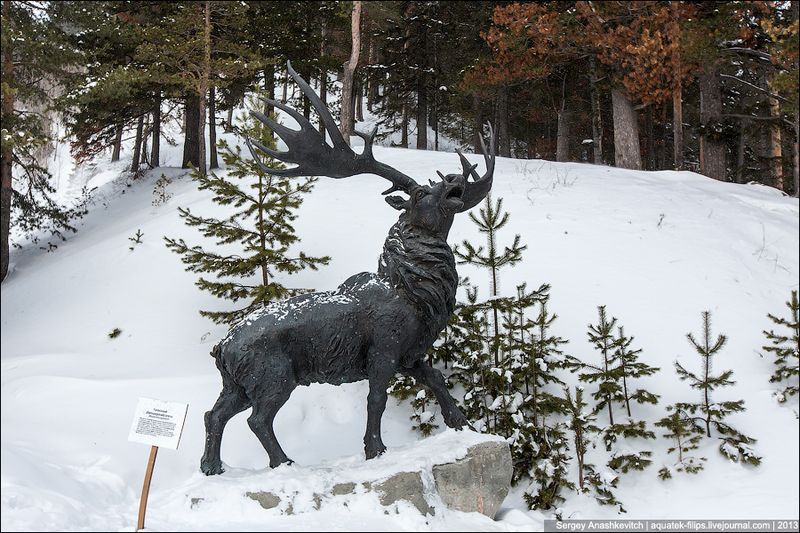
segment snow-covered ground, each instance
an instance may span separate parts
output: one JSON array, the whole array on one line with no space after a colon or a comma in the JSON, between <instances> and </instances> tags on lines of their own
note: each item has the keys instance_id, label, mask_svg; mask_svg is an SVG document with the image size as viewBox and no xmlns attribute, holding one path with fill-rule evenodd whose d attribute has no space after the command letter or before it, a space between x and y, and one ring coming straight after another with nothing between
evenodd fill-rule
<instances>
[{"instance_id":1,"label":"snow-covered ground","mask_svg":"<svg viewBox=\"0 0 800 533\"><path fill-rule=\"evenodd\" d=\"M198 309L219 309L223 304L194 287L195 278L164 245L163 235L199 242L196 231L186 228L176 213L179 205L210 216L224 212L180 170L180 147L164 147L162 166L128 187L124 161L112 164L105 160L75 168L62 185L78 192L82 186L98 187L92 207L76 235L48 254L32 243L12 252L12 270L2 286L2 530L132 530L148 448L126 440L138 396L190 403L180 450L160 452L148 509L148 529L267 530L537 530L546 516L526 509L519 487L508 497L496 523L480 515L448 512L427 520L409 508L388 515L370 499L285 517L238 496L245 486L236 479L255 475L266 484L286 481L295 467L299 477L351 467L362 460L367 384L298 387L275 421L277 437L297 465L268 472L266 455L240 415L229 424L223 444L223 460L231 469L219 479L207 480L197 471L203 444L203 413L214 403L221 382L208 351L227 331L198 315ZM668 459L663 438L646 446L654 450L654 463L647 471L625 475L617 492L631 518L798 518L798 402L781 407L772 396L772 360L759 355L768 312L784 314L789 292L798 286L798 202L764 186L724 184L689 172L637 172L599 166L498 158L493 191L512 215L500 243L520 233L527 248L522 265L502 271L501 292L511 295L519 282L552 284L551 310L559 313L554 332L570 340L567 350L583 359L597 358L586 339L586 325L596 320L596 306L605 304L644 350L642 360L663 370L645 384L662 398L660 405L634 408L651 423L664 415L664 405L696 396L674 373L674 360L694 369L699 363L684 334L700 330L701 310L712 310L715 331L727 333L730 342L715 362L715 369L733 368L736 385L720 393L718 400L745 398L747 411L730 419L739 430L756 438L763 465L755 468L725 462L709 439L698 453L709 458L705 472L661 482L655 473ZM305 253L332 256L330 266L289 278L290 286L330 290L353 273L374 270L385 235L397 216L379 195L386 182L371 175L341 180L320 179L295 223ZM455 154L376 147L376 157L421 181L461 169ZM407 449L420 438L411 431L410 409L390 399L382 429L389 453L379 461L403 461ZM563 507L564 518L615 517L615 510L598 506L591 498L571 494ZM191 507L188 495L212 488L223 483L233 495L211 511ZM482 239L465 214L453 226L450 243ZM152 206L154 182L163 173L173 178L166 205ZM488 294L487 273L463 266L459 270ZM142 243L129 249L136 230L143 232ZM115 340L107 336L116 327L123 331Z\"/></svg>"}]
</instances>

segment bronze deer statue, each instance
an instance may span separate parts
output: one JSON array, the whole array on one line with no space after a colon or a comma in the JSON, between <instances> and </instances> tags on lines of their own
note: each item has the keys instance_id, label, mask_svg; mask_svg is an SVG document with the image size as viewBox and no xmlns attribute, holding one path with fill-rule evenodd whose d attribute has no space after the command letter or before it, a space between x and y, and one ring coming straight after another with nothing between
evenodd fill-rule
<instances>
[{"instance_id":1,"label":"bronze deer statue","mask_svg":"<svg viewBox=\"0 0 800 533\"><path fill-rule=\"evenodd\" d=\"M490 125L490 150L482 146L486 165L486 174L481 177L461 152L462 174L438 174L442 180L425 185L373 158L372 144L376 131L355 133L365 140L363 154L356 154L346 143L328 109L315 92L288 64L288 72L314 107L332 142L333 147L301 113L279 102L265 99L268 104L284 111L298 122L300 130L291 129L256 111L250 112L284 140L289 151L277 151L245 138L255 161L264 172L282 176L321 176L344 178L358 174L373 174L392 182L384 196L399 190L409 197L387 196L385 201L402 214L391 228L379 260L377 273L361 273L351 276L334 291L306 294L271 303L241 320L211 352L222 377L223 389L213 408L205 414L206 442L200 470L208 475L222 473L220 450L224 426L235 415L252 406L248 423L268 454L271 467L291 462L275 438L273 420L296 386L317 383L339 384L368 379L367 424L364 438L366 459L374 458L386 451L381 436L381 418L386 406L388 381L398 372L405 373L431 389L441 407L444 421L451 428L464 428L470 425L447 390L442 374L424 361L424 356L445 326L454 309L458 278L454 258L447 239L455 214L469 210L483 200L493 184L495 138ZM298 166L286 169L268 168L259 156L259 150L275 159Z\"/></svg>"}]
</instances>

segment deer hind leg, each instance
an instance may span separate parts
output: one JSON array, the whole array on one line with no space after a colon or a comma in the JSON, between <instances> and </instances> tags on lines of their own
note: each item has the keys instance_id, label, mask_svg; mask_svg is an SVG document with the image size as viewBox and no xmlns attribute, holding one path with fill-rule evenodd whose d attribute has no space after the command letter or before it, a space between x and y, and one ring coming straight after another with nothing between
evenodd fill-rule
<instances>
[{"instance_id":1,"label":"deer hind leg","mask_svg":"<svg viewBox=\"0 0 800 533\"><path fill-rule=\"evenodd\" d=\"M248 425L259 440L267 453L270 461L270 467L274 468L284 463L291 464L292 462L282 449L275 436L273 425L275 417L282 406L286 403L297 384L289 361L273 359L270 365L260 373L264 380L259 383L253 383L248 389L248 396L252 397L253 409L252 415L248 419Z\"/></svg>"},{"instance_id":2,"label":"deer hind leg","mask_svg":"<svg viewBox=\"0 0 800 533\"><path fill-rule=\"evenodd\" d=\"M442 410L442 415L445 423L448 427L459 429L466 427L472 428L468 420L458 407L448 390L443 376L440 371L432 367L428 364L420 360L412 367L404 370L404 372L413 377L419 382L429 388L433 393Z\"/></svg>"},{"instance_id":3,"label":"deer hind leg","mask_svg":"<svg viewBox=\"0 0 800 533\"><path fill-rule=\"evenodd\" d=\"M223 389L215 404L210 411L206 412L205 417L206 436L205 449L201 462L201 471L207 475L221 474L223 470L220 457L221 441L225 426L232 417L250 407L250 402L245 394L244 389L232 382L224 383Z\"/></svg>"},{"instance_id":4,"label":"deer hind leg","mask_svg":"<svg viewBox=\"0 0 800 533\"><path fill-rule=\"evenodd\" d=\"M367 401L367 424L364 438L366 459L371 459L383 454L386 450L381 434L381 420L385 409L387 398L387 390L390 380L396 372L396 359L392 359L369 356L369 360L374 362L368 370L369 390Z\"/></svg>"}]
</instances>

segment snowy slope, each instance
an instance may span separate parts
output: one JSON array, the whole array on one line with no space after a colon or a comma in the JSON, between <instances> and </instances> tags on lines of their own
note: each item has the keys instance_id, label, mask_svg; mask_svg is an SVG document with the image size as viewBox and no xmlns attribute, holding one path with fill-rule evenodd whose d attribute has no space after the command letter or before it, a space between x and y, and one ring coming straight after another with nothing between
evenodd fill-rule
<instances>
[{"instance_id":1,"label":"snowy slope","mask_svg":"<svg viewBox=\"0 0 800 533\"><path fill-rule=\"evenodd\" d=\"M509 498L498 522L454 511L427 521L410 511L395 515L366 503L285 518L232 497L217 513L190 509L186 494L207 481L197 471L203 443L203 412L213 404L221 383L208 351L226 332L199 315L196 310L220 308L220 302L198 290L177 256L166 249L161 236L182 236L192 244L199 238L177 216L178 205L209 215L221 213L180 169L178 148L168 148L161 168L128 187L122 175L126 161L76 168L70 177L70 187L98 186L95 202L76 235L49 254L30 244L12 253L12 271L2 287L2 529L132 529L148 448L125 440L137 397L141 395L191 404L180 450L160 453L147 520L151 529L268 530L336 529L533 530L541 527L542 514L526 511L518 488ZM519 233L529 248L521 265L503 272L500 290L509 295L520 282L553 284L551 309L560 315L554 331L570 340L568 351L581 358L596 358L586 339L585 326L596 319L596 305L605 304L635 338L646 362L663 369L646 384L662 397L660 406L635 408L651 422L661 417L665 404L693 399L693 392L674 375L673 360L695 369L698 362L684 336L700 328L700 311L713 310L715 329L731 337L714 368L734 368L737 385L718 399L746 399L747 412L733 417L733 425L757 439L764 465L755 469L725 462L710 441L700 449L709 460L706 471L695 477L681 476L663 483L655 474L665 460L666 442L661 438L653 446L655 463L645 472L626 475L618 492L630 518L785 518L798 516L798 405L779 406L772 397L772 361L758 355L767 312L784 313L783 303L798 283L798 202L764 186L723 184L689 172L636 172L598 166L498 158L493 196L503 198L512 218L501 240ZM332 289L352 273L374 269L384 239L397 214L379 197L386 183L371 175L341 180L321 179L303 206L296 225L305 253L332 256L331 266L292 277L291 286ZM364 382L337 387L322 385L298 388L276 419L276 432L285 450L303 471L349 464L361 457L367 388ZM377 158L420 180L461 169L454 154L375 147ZM228 424L222 460L242 476L243 469L265 469L266 456L241 415ZM391 459L419 438L410 429L409 408L390 399L382 428ZM615 512L573 494L564 506L564 517L613 517ZM167 205L152 206L154 182L162 172L174 178ZM449 242L481 238L465 214L456 220ZM487 273L460 266L459 272L481 285L481 296L488 295ZM144 241L131 252L128 238L141 229ZM106 335L118 326L122 335L113 341Z\"/></svg>"}]
</instances>

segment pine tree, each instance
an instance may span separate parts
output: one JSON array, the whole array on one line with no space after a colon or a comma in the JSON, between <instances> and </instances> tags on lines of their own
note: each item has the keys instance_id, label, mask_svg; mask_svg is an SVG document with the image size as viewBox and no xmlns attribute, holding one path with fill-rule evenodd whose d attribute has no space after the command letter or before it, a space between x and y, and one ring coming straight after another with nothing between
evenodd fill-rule
<instances>
[{"instance_id":1,"label":"pine tree","mask_svg":"<svg viewBox=\"0 0 800 533\"><path fill-rule=\"evenodd\" d=\"M605 307L601 305L598 309L599 319L598 324L589 326L588 337L603 357L603 366L595 366L584 362L580 365L588 371L579 375L580 380L590 382L599 382L598 390L592 395L596 401L595 412L599 414L604 408L608 410L609 423L602 432L606 450L611 452L614 445L620 437L627 439L633 438L654 439L656 434L647 429L646 421L633 419L630 407L630 400L640 403L656 403L659 397L643 389L629 390L628 383L629 379L650 375L659 370L638 361L638 355L642 350L631 348L633 338L626 336L621 326L617 328L617 337L612 336L617 321L615 317L607 318ZM627 473L631 470L642 470L651 464L652 451L644 450L630 453L614 450L607 466L615 472ZM625 406L628 417L623 421L614 420L614 405Z\"/></svg>"},{"instance_id":2,"label":"pine tree","mask_svg":"<svg viewBox=\"0 0 800 533\"><path fill-rule=\"evenodd\" d=\"M454 313L459 317L455 345L457 351L460 355L459 360L453 364L454 374L465 390L461 409L477 430L483 432L492 432L491 415L487 399L489 389L487 379L491 365L491 356L488 347L487 338L488 322L483 306L477 303L478 293L477 287L466 286L467 302L459 304Z\"/></svg>"},{"instance_id":3,"label":"pine tree","mask_svg":"<svg viewBox=\"0 0 800 533\"><path fill-rule=\"evenodd\" d=\"M617 505L620 512L625 512L613 491L618 486L619 477L616 473L608 471L598 472L594 464L587 462L586 454L592 441L592 436L602 431L595 423L596 418L593 412L585 408L589 407L583 399L583 391L582 387L576 387L574 398L568 388L564 388L567 409L569 426L572 431L575 457L578 469L578 486L580 492L588 493L591 488L594 492L595 499L602 505Z\"/></svg>"},{"instance_id":4,"label":"pine tree","mask_svg":"<svg viewBox=\"0 0 800 533\"><path fill-rule=\"evenodd\" d=\"M764 351L774 354L776 369L769 382L776 383L788 382L788 384L776 393L779 402L784 403L791 396L798 395L798 373L800 369L798 362L800 350L800 323L798 319L798 291L792 290L790 300L785 303L790 312L790 318L780 318L770 314L766 315L778 326L785 326L789 331L785 334L775 333L773 329L763 332L771 345L762 346Z\"/></svg>"},{"instance_id":5,"label":"pine tree","mask_svg":"<svg viewBox=\"0 0 800 533\"><path fill-rule=\"evenodd\" d=\"M476 247L467 241L462 242L463 252L456 247L453 252L461 264L469 264L485 268L490 271L490 298L488 302L493 314L493 333L491 344L495 367L499 366L500 362L499 357L500 346L502 342L499 317L500 306L497 300L499 293L499 270L506 266L513 266L522 260L522 252L528 247L521 244L521 235L515 235L512 245L504 248L501 253L497 240L497 232L505 226L509 219L509 213L502 211L502 197L493 206L490 194L487 196L485 206L481 208L479 218L472 212L468 213L470 218L477 226L480 232L485 234L487 239L487 246L485 252L483 246Z\"/></svg>"},{"instance_id":6,"label":"pine tree","mask_svg":"<svg viewBox=\"0 0 800 533\"><path fill-rule=\"evenodd\" d=\"M73 67L83 61L81 54L71 46L63 28L71 24L73 11L69 5L61 2L47 2L41 3L4 0L2 6L0 41L0 60L2 71L2 96L0 145L0 282L6 277L9 265L11 227L36 243L38 230L47 230L52 237L64 240L64 233L77 231L72 222L84 214L86 198L72 206L64 205L56 199L50 175L41 152L55 137L49 113L54 103L54 96L71 76Z\"/></svg>"},{"instance_id":7,"label":"pine tree","mask_svg":"<svg viewBox=\"0 0 800 533\"><path fill-rule=\"evenodd\" d=\"M521 337L520 349L524 358L517 387L525 394L521 412L524 416L519 424L519 435L516 441L520 443L518 456L521 471L533 480L525 493L525 499L531 508L549 509L564 499L559 495L562 488L575 488L573 484L566 479L568 445L563 424L557 420L568 414L566 402L558 393L564 386L563 381L557 376L557 372L575 364L575 359L560 348L568 341L549 332L558 315L548 313L548 306L550 285L542 285L538 290L526 295L522 285L519 298L530 298L540 307L533 320L525 319L521 333L526 332L528 337Z\"/></svg>"},{"instance_id":8,"label":"pine tree","mask_svg":"<svg viewBox=\"0 0 800 533\"><path fill-rule=\"evenodd\" d=\"M587 491L588 476L594 465L586 463L586 456L592 436L601 430L594 423L596 419L593 413L585 408L589 407L583 399L583 388L579 386L575 388L574 398L568 387L564 387L564 395L569 419L568 424L573 436L573 447L577 468L578 487L581 493Z\"/></svg>"},{"instance_id":9,"label":"pine tree","mask_svg":"<svg viewBox=\"0 0 800 533\"><path fill-rule=\"evenodd\" d=\"M577 361L573 356L565 354L561 347L569 341L551 333L550 329L557 318L557 314L550 314L548 308L550 285L543 285L534 293L539 305L539 311L534 319L528 322L530 329L529 341L522 343L522 349L526 359L523 368L524 389L526 396L525 408L535 427L549 415L555 413L563 413L563 398L546 389L550 385L563 386L563 382L557 377L556 372L573 366Z\"/></svg>"},{"instance_id":10,"label":"pine tree","mask_svg":"<svg viewBox=\"0 0 800 533\"><path fill-rule=\"evenodd\" d=\"M667 410L670 414L656 422L655 426L662 427L666 431L663 435L666 439L671 439L674 444L667 449L668 454L677 453L677 460L673 465L662 467L657 474L663 481L672 477L672 470L694 474L700 472L704 467L705 457L696 457L688 455L692 450L696 450L703 434L702 429L697 426L678 409L673 406L668 406Z\"/></svg>"},{"instance_id":11,"label":"pine tree","mask_svg":"<svg viewBox=\"0 0 800 533\"><path fill-rule=\"evenodd\" d=\"M590 341L600 353L602 357L602 366L598 367L584 362L583 367L587 371L579 375L579 380L592 383L598 382L598 390L591 395L596 400L595 413L606 408L608 413L609 425L614 426L613 408L613 402L623 398L622 387L617 381L612 364L614 355L615 343L613 333L617 320L614 316L608 319L605 306L598 306L599 320L597 325L589 324L587 334Z\"/></svg>"},{"instance_id":12,"label":"pine tree","mask_svg":"<svg viewBox=\"0 0 800 533\"><path fill-rule=\"evenodd\" d=\"M713 402L711 398L712 392L719 388L736 384L731 379L734 370L725 370L716 376L711 374L712 358L726 345L727 337L722 334L712 341L710 312L705 310L702 314L703 322L702 340L698 341L692 333L687 334L687 338L702 360L702 368L700 374L695 374L676 361L675 366L680 379L689 381L691 388L702 391L702 400L696 403L680 402L675 404L675 409L688 418L710 438L712 426L719 433L721 441L719 449L723 455L734 461L741 460L753 465L760 465L761 458L756 456L751 446L755 440L741 433L723 420L731 414L744 411L744 400Z\"/></svg>"},{"instance_id":13,"label":"pine tree","mask_svg":"<svg viewBox=\"0 0 800 533\"><path fill-rule=\"evenodd\" d=\"M412 429L419 432L422 436L426 437L439 427L435 422L435 414L429 409L431 400L428 397L428 389L421 385L412 377L404 375L396 375L386 391L400 402L411 399L410 403L413 413L410 418L413 422Z\"/></svg>"},{"instance_id":14,"label":"pine tree","mask_svg":"<svg viewBox=\"0 0 800 533\"><path fill-rule=\"evenodd\" d=\"M289 254L289 248L299 241L291 222L297 218L297 211L302 203L302 195L311 191L315 178L296 181L264 173L254 161L242 156L240 145L233 148L223 141L220 145L223 160L228 169L227 176L193 170L192 178L196 180L200 189L213 191L215 203L233 208L229 216L219 219L192 214L188 208L180 208L178 212L188 226L198 227L203 235L214 239L218 245L236 245L239 249L229 254L208 250L198 245L190 246L182 239L165 238L168 247L182 257L188 271L213 274L215 279L200 277L196 283L198 287L218 297L236 302L241 299L249 300L245 307L232 311L201 311L202 315L210 318L216 322L233 322L271 301L298 293L297 289L288 288L276 280L276 273L294 274L306 268L316 269L330 261L328 257L311 257L301 251L294 255ZM273 137L265 126L248 121L244 125L242 133L268 147L274 147Z\"/></svg>"},{"instance_id":15,"label":"pine tree","mask_svg":"<svg viewBox=\"0 0 800 533\"><path fill-rule=\"evenodd\" d=\"M615 345L615 351L613 360L617 367L622 380L622 394L628 417L632 416L630 404L631 400L639 404L648 403L654 405L658 403L659 396L651 393L644 389L638 389L629 393L628 380L651 375L661 370L657 367L653 367L638 361L639 355L642 351L641 349L634 349L630 348L635 337L627 337L624 333L624 328L620 325Z\"/></svg>"},{"instance_id":16,"label":"pine tree","mask_svg":"<svg viewBox=\"0 0 800 533\"><path fill-rule=\"evenodd\" d=\"M531 451L532 465L530 475L532 482L525 492L524 497L529 508L545 510L556 508L566 500L561 494L562 489L575 489L575 484L568 479L569 455L568 438L566 434L566 425L559 422L551 426L545 425L535 429L536 435L532 442L537 446Z\"/></svg>"}]
</instances>

